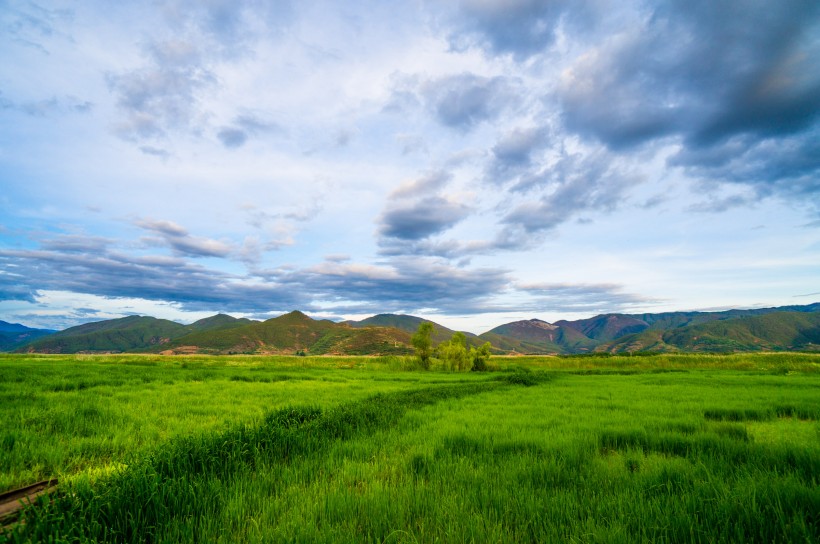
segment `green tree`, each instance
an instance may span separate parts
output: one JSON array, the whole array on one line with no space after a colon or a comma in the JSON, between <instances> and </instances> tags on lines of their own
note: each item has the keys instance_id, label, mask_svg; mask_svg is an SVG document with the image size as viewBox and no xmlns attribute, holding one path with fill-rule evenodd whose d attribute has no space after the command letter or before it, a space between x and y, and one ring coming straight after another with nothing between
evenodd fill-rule
<instances>
[{"instance_id":1,"label":"green tree","mask_svg":"<svg viewBox=\"0 0 820 544\"><path fill-rule=\"evenodd\" d=\"M433 352L432 337L434 330L432 323L424 322L419 325L418 331L411 337L411 342L420 361L422 367L425 369L430 369L430 361Z\"/></svg>"},{"instance_id":2,"label":"green tree","mask_svg":"<svg viewBox=\"0 0 820 544\"><path fill-rule=\"evenodd\" d=\"M487 360L489 359L492 345L488 342L486 342L477 349L474 347L470 347L471 370L476 371L483 371L487 370Z\"/></svg>"},{"instance_id":3,"label":"green tree","mask_svg":"<svg viewBox=\"0 0 820 544\"><path fill-rule=\"evenodd\" d=\"M466 346L467 340L463 332L456 332L448 342L444 343L439 346L439 356L442 360L446 368L453 370L470 370L472 363Z\"/></svg>"}]
</instances>

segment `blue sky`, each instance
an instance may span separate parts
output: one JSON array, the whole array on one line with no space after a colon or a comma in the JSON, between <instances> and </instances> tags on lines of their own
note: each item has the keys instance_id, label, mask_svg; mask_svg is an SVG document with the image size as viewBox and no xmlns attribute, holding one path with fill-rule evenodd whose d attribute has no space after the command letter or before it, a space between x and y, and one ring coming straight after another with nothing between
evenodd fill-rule
<instances>
[{"instance_id":1,"label":"blue sky","mask_svg":"<svg viewBox=\"0 0 820 544\"><path fill-rule=\"evenodd\" d=\"M377 313L412 313L476 334L517 318L574 319L609 312L635 313L806 304L820 300L820 4L816 0L740 1L473 0L392 2L173 0L149 2L0 2L0 319L38 327L58 328L138 313L188 322L219 312L264 319L298 308L316 318L361 318Z\"/></svg>"}]
</instances>

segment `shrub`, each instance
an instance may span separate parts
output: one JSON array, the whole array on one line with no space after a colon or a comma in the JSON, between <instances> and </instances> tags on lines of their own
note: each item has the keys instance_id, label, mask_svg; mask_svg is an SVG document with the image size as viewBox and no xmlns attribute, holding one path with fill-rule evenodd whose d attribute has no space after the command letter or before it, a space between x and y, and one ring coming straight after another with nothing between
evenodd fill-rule
<instances>
[{"instance_id":1,"label":"shrub","mask_svg":"<svg viewBox=\"0 0 820 544\"><path fill-rule=\"evenodd\" d=\"M473 347L470 350L470 356L472 363L471 370L476 371L488 371L487 362L490 356L491 344L486 342L477 349Z\"/></svg>"}]
</instances>

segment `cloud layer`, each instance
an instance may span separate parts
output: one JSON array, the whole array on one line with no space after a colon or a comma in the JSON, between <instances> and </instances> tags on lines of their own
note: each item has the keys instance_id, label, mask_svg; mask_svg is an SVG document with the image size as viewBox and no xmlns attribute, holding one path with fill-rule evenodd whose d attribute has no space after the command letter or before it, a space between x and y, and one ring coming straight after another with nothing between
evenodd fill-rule
<instances>
[{"instance_id":1,"label":"cloud layer","mask_svg":"<svg viewBox=\"0 0 820 544\"><path fill-rule=\"evenodd\" d=\"M424 312L465 320L482 315L508 317L517 309L553 319L588 312L786 304L792 297L817 291L820 237L820 4L813 0L741 1L472 0L422 3L163 0L148 4L87 3L59 9L11 0L0 15L0 215L0 313L51 315L44 293L78 293L107 300L145 300L187 311L228 311L253 315L299 308L333 316L385 311ZM86 300L65 311L79 320L96 315Z\"/></svg>"}]
</instances>

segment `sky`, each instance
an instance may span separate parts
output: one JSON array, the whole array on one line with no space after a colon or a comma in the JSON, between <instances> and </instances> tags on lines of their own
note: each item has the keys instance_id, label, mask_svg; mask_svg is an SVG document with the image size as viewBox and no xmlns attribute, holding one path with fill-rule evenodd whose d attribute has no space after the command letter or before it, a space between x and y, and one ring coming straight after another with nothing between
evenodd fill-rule
<instances>
[{"instance_id":1,"label":"sky","mask_svg":"<svg viewBox=\"0 0 820 544\"><path fill-rule=\"evenodd\" d=\"M528 0L402 1L190 0L49 2L0 0L0 320L56 329L139 313L189 323L218 312L264 320L298 308L314 318L359 319L378 313L408 313L476 334L518 319L579 319L599 314L766 307L820 302L820 3L815 0L682 0L678 1Z\"/></svg>"}]
</instances>

